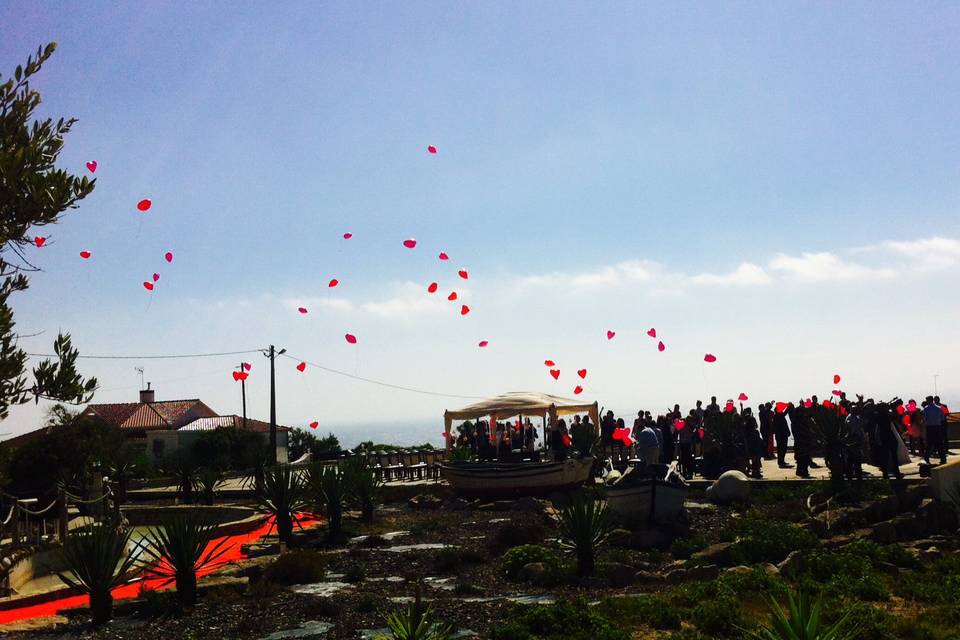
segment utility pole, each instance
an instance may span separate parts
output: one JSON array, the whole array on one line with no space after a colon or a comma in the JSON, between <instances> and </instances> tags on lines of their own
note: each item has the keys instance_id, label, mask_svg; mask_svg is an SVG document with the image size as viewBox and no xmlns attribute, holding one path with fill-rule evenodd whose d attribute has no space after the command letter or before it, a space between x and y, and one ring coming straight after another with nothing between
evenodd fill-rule
<instances>
[{"instance_id":1,"label":"utility pole","mask_svg":"<svg viewBox=\"0 0 960 640\"><path fill-rule=\"evenodd\" d=\"M937 380L939 376L940 378L940 374L935 374L933 377L935 394L933 395L939 395L938 393L938 389Z\"/></svg>"},{"instance_id":2,"label":"utility pole","mask_svg":"<svg viewBox=\"0 0 960 640\"><path fill-rule=\"evenodd\" d=\"M247 430L247 416L246 407L245 384L245 377L241 377L242 401L242 423L244 432ZM244 363L242 361L239 368L240 373L245 373Z\"/></svg>"},{"instance_id":3,"label":"utility pole","mask_svg":"<svg viewBox=\"0 0 960 640\"><path fill-rule=\"evenodd\" d=\"M277 464L277 436L276 413L276 398L275 375L275 358L276 354L274 345L271 344L269 348L270 368L270 429L269 438L271 451L270 455L273 465Z\"/></svg>"}]
</instances>

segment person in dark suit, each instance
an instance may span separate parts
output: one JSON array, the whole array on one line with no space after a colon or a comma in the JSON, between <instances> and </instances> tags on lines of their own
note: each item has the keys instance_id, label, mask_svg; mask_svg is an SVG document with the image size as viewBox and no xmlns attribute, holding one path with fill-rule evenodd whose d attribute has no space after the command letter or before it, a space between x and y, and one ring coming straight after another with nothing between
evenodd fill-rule
<instances>
[{"instance_id":1,"label":"person in dark suit","mask_svg":"<svg viewBox=\"0 0 960 640\"><path fill-rule=\"evenodd\" d=\"M779 468L793 468L787 463L785 458L789 439L791 434L785 411L774 411L774 431L776 442L778 464Z\"/></svg>"}]
</instances>

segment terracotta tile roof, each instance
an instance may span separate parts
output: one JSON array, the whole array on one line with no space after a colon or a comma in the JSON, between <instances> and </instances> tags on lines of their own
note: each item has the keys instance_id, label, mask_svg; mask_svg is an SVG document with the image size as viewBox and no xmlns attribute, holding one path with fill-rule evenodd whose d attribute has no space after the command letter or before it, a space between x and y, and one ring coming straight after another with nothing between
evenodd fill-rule
<instances>
[{"instance_id":1,"label":"terracotta tile roof","mask_svg":"<svg viewBox=\"0 0 960 640\"><path fill-rule=\"evenodd\" d=\"M205 431L225 427L243 428L243 421L242 417L235 415L228 416L222 416L203 418L199 418L180 428L179 431ZM247 418L247 430L258 433L269 433L269 423L263 421ZM277 425L277 432L289 431L288 427Z\"/></svg>"},{"instance_id":2,"label":"terracotta tile roof","mask_svg":"<svg viewBox=\"0 0 960 640\"><path fill-rule=\"evenodd\" d=\"M177 427L179 422L195 407L213 413L207 406L198 399L188 399L186 400L160 401L149 403L124 403L92 404L88 406L84 413L96 415L107 423L115 425L122 429L138 430L155 429L172 429Z\"/></svg>"}]
</instances>

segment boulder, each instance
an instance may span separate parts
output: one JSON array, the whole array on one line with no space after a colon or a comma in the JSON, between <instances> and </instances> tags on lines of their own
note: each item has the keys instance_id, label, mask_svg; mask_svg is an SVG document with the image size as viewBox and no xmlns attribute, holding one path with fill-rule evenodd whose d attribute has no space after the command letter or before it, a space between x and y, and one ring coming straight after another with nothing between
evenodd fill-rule
<instances>
[{"instance_id":1,"label":"boulder","mask_svg":"<svg viewBox=\"0 0 960 640\"><path fill-rule=\"evenodd\" d=\"M918 558L922 564L928 564L943 557L945 553L935 546L919 551Z\"/></svg>"},{"instance_id":2,"label":"boulder","mask_svg":"<svg viewBox=\"0 0 960 640\"><path fill-rule=\"evenodd\" d=\"M720 566L709 564L689 568L686 571L686 579L701 581L711 580L719 576L720 572Z\"/></svg>"},{"instance_id":3,"label":"boulder","mask_svg":"<svg viewBox=\"0 0 960 640\"><path fill-rule=\"evenodd\" d=\"M658 584L663 582L666 580L666 576L657 572L646 570L640 570L635 573L633 579L634 583L645 584L655 583Z\"/></svg>"},{"instance_id":4,"label":"boulder","mask_svg":"<svg viewBox=\"0 0 960 640\"><path fill-rule=\"evenodd\" d=\"M750 493L750 480L743 472L735 470L725 471L719 478L706 490L707 499L716 504L727 505L737 502L746 500Z\"/></svg>"},{"instance_id":5,"label":"boulder","mask_svg":"<svg viewBox=\"0 0 960 640\"><path fill-rule=\"evenodd\" d=\"M640 550L665 547L669 543L670 539L668 535L662 530L658 528L644 528L631 533L629 539L629 547Z\"/></svg>"},{"instance_id":6,"label":"boulder","mask_svg":"<svg viewBox=\"0 0 960 640\"><path fill-rule=\"evenodd\" d=\"M763 563L759 565L764 571L766 573L770 575L779 575L779 570L777 566L771 563L767 562L768 563Z\"/></svg>"},{"instance_id":7,"label":"boulder","mask_svg":"<svg viewBox=\"0 0 960 640\"><path fill-rule=\"evenodd\" d=\"M685 569L678 568L667 572L663 577L666 582L672 584L676 584L683 581L685 578L687 573Z\"/></svg>"},{"instance_id":8,"label":"boulder","mask_svg":"<svg viewBox=\"0 0 960 640\"><path fill-rule=\"evenodd\" d=\"M443 505L443 501L439 498L430 494L420 494L413 497L408 500L408 505L415 509L420 509L433 510L438 509Z\"/></svg>"},{"instance_id":9,"label":"boulder","mask_svg":"<svg viewBox=\"0 0 960 640\"><path fill-rule=\"evenodd\" d=\"M519 580L536 584L542 584L546 582L549 574L549 570L545 563L541 562L533 562L525 565L521 568L517 575Z\"/></svg>"},{"instance_id":10,"label":"boulder","mask_svg":"<svg viewBox=\"0 0 960 640\"><path fill-rule=\"evenodd\" d=\"M731 563L733 542L723 542L713 544L698 552L692 554L691 560L698 561L703 561L707 564L713 564L726 565Z\"/></svg>"},{"instance_id":11,"label":"boulder","mask_svg":"<svg viewBox=\"0 0 960 640\"><path fill-rule=\"evenodd\" d=\"M788 576L797 573L802 568L803 562L803 554L798 550L794 550L782 561L776 565L777 570L782 574Z\"/></svg>"},{"instance_id":12,"label":"boulder","mask_svg":"<svg viewBox=\"0 0 960 640\"><path fill-rule=\"evenodd\" d=\"M891 521L886 521L875 524L872 528L870 539L880 544L891 544L897 542L897 526Z\"/></svg>"},{"instance_id":13,"label":"boulder","mask_svg":"<svg viewBox=\"0 0 960 640\"><path fill-rule=\"evenodd\" d=\"M633 583L634 577L636 572L634 568L628 565L617 562L604 562L597 565L596 569L598 574L602 577L612 586L617 588L628 586Z\"/></svg>"},{"instance_id":14,"label":"boulder","mask_svg":"<svg viewBox=\"0 0 960 640\"><path fill-rule=\"evenodd\" d=\"M730 567L722 571L724 575L731 575L748 574L753 572L752 568L745 565L737 565L739 566Z\"/></svg>"},{"instance_id":15,"label":"boulder","mask_svg":"<svg viewBox=\"0 0 960 640\"><path fill-rule=\"evenodd\" d=\"M897 541L906 541L913 540L925 537L928 533L924 517L911 513L899 515L891 521L896 529Z\"/></svg>"},{"instance_id":16,"label":"boulder","mask_svg":"<svg viewBox=\"0 0 960 640\"><path fill-rule=\"evenodd\" d=\"M461 511L470 509L472 503L462 498L454 498L446 503L445 508L452 511Z\"/></svg>"}]
</instances>

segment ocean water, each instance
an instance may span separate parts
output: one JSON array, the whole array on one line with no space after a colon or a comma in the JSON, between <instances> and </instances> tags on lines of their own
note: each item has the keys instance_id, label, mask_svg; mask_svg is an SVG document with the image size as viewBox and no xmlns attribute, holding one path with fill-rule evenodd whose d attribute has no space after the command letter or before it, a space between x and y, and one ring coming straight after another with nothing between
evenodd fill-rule
<instances>
[{"instance_id":1,"label":"ocean water","mask_svg":"<svg viewBox=\"0 0 960 640\"><path fill-rule=\"evenodd\" d=\"M424 443L429 443L436 447L444 447L444 439L442 435L444 426L442 418L393 422L360 423L348 425L332 425L319 428L316 435L322 436L329 432L337 436L341 446L345 448L352 448L364 441L402 446L418 445Z\"/></svg>"}]
</instances>

